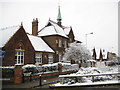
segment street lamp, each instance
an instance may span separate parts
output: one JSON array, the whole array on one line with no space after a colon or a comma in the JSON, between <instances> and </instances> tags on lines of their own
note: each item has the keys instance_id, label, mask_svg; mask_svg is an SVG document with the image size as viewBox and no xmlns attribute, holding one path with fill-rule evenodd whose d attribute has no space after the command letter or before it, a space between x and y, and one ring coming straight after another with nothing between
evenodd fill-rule
<instances>
[{"instance_id":1,"label":"street lamp","mask_svg":"<svg viewBox=\"0 0 120 90\"><path fill-rule=\"evenodd\" d=\"M85 34L86 38L86 49L87 47L87 35L93 34L93 32Z\"/></svg>"}]
</instances>

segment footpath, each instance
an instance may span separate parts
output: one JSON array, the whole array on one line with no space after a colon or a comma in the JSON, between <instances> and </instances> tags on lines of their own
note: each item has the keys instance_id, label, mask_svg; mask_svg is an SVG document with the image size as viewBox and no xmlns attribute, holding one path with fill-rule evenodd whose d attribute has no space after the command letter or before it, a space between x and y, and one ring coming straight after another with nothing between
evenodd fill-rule
<instances>
[{"instance_id":1,"label":"footpath","mask_svg":"<svg viewBox=\"0 0 120 90\"><path fill-rule=\"evenodd\" d=\"M19 84L10 83L6 82L2 83L2 87L3 89L6 88L33 88L40 87L49 88L48 84L49 85L50 84L59 82L58 76L53 76L55 77L42 77L42 78L41 82L42 86L40 86L40 80L38 79L30 81L27 81L23 83Z\"/></svg>"}]
</instances>

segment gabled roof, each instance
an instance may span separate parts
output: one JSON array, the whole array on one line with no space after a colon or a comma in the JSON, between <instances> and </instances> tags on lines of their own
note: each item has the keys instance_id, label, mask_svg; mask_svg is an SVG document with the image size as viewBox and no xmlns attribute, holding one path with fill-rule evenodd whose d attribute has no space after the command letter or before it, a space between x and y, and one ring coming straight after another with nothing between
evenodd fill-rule
<instances>
[{"instance_id":1,"label":"gabled roof","mask_svg":"<svg viewBox=\"0 0 120 90\"><path fill-rule=\"evenodd\" d=\"M65 32L63 28L61 27L56 23L50 20L49 20L46 26L38 32L38 36L47 36L54 35L58 35L68 38L68 37Z\"/></svg>"},{"instance_id":2,"label":"gabled roof","mask_svg":"<svg viewBox=\"0 0 120 90\"><path fill-rule=\"evenodd\" d=\"M64 27L64 31L67 36L70 32L71 28L72 27Z\"/></svg>"},{"instance_id":3,"label":"gabled roof","mask_svg":"<svg viewBox=\"0 0 120 90\"><path fill-rule=\"evenodd\" d=\"M101 50L103 58L103 59L107 59L107 52L109 51L102 49ZM100 59L100 49L96 48L95 47L96 55L96 59ZM92 53L93 53L93 52L92 51Z\"/></svg>"},{"instance_id":4,"label":"gabled roof","mask_svg":"<svg viewBox=\"0 0 120 90\"><path fill-rule=\"evenodd\" d=\"M41 37L31 35L27 34L28 37L35 51L39 51L48 52L54 52L41 38Z\"/></svg>"},{"instance_id":5,"label":"gabled roof","mask_svg":"<svg viewBox=\"0 0 120 90\"><path fill-rule=\"evenodd\" d=\"M15 33L19 30L20 26L20 25L16 26L8 27L0 29L0 47L4 47L5 45Z\"/></svg>"}]
</instances>

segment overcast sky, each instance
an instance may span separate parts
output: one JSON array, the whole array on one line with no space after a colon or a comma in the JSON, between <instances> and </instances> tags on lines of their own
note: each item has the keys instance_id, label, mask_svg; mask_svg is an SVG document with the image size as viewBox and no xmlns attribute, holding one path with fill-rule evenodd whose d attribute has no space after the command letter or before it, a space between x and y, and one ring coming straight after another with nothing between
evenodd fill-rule
<instances>
[{"instance_id":1,"label":"overcast sky","mask_svg":"<svg viewBox=\"0 0 120 90\"><path fill-rule=\"evenodd\" d=\"M60 3L62 20L62 25L67 26L72 26L74 33L77 39L83 42L83 44L86 44L85 34L93 32L94 33L90 35L87 35L87 45L90 50L94 47L103 49L115 52L117 53L118 51L118 0L17 0L17 3L16 0L1 0L0 3L0 28L16 25L20 25L21 22L23 22L23 25L26 31L27 32L31 33L32 27L31 23L33 19L34 18L38 18L39 22L39 30L45 26L49 19L49 18L54 21L56 21L57 16L58 12L58 3Z\"/></svg>"}]
</instances>

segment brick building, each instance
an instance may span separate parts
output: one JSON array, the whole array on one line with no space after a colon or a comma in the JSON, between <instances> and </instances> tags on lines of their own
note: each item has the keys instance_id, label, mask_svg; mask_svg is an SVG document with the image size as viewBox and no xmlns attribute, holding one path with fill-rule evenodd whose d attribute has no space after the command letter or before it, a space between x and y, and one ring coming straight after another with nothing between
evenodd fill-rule
<instances>
[{"instance_id":1,"label":"brick building","mask_svg":"<svg viewBox=\"0 0 120 90\"><path fill-rule=\"evenodd\" d=\"M18 64L22 65L29 64L42 64L53 63L58 62L62 60L62 56L64 55L65 49L66 48L70 45L68 44L71 43L75 41L74 37L74 33L73 32L72 27L66 27L62 25L62 19L61 17L60 6L58 12L57 22L55 22L49 19L47 24L40 30L38 30L38 19L33 19L32 26L32 34L30 34L26 33L24 28L23 25L11 27L5 28L0 30L0 39L1 37L0 45L0 49L5 53L2 62L3 66L12 66Z\"/></svg>"}]
</instances>

